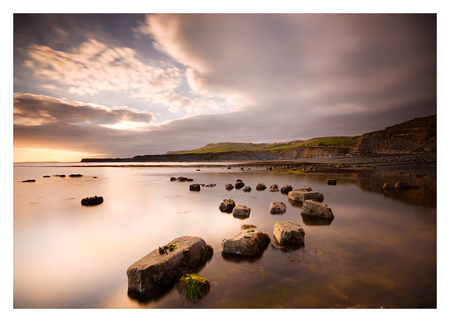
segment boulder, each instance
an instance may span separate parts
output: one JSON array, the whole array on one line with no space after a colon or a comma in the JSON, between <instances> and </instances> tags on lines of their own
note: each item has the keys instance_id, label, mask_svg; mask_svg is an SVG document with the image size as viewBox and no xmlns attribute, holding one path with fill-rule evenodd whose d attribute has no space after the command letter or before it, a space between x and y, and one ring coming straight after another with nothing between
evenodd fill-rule
<instances>
[{"instance_id":1,"label":"boulder","mask_svg":"<svg viewBox=\"0 0 450 322\"><path fill-rule=\"evenodd\" d=\"M284 245L304 245L304 237L305 233L302 227L297 223L287 220L289 221L280 221L276 222L273 229L273 233L275 238L279 244Z\"/></svg>"},{"instance_id":2,"label":"boulder","mask_svg":"<svg viewBox=\"0 0 450 322\"><path fill-rule=\"evenodd\" d=\"M178 177L177 176L176 181L182 182L187 181L187 178L182 176Z\"/></svg>"},{"instance_id":3,"label":"boulder","mask_svg":"<svg viewBox=\"0 0 450 322\"><path fill-rule=\"evenodd\" d=\"M95 197L90 197L84 198L81 200L81 204L85 206L89 206L98 205L102 203L103 203L104 200L102 196L93 196Z\"/></svg>"},{"instance_id":4,"label":"boulder","mask_svg":"<svg viewBox=\"0 0 450 322\"><path fill-rule=\"evenodd\" d=\"M337 183L337 179L327 179L327 184L330 185L336 185Z\"/></svg>"},{"instance_id":5,"label":"boulder","mask_svg":"<svg viewBox=\"0 0 450 322\"><path fill-rule=\"evenodd\" d=\"M286 194L287 194L291 191L293 190L292 186L288 185L282 185L280 189L281 193Z\"/></svg>"},{"instance_id":6,"label":"boulder","mask_svg":"<svg viewBox=\"0 0 450 322\"><path fill-rule=\"evenodd\" d=\"M250 231L243 231L237 235L226 239L223 239L221 244L222 252L226 254L231 254L248 257L258 255L262 253L267 247L270 242L270 238L268 234L258 231L248 230Z\"/></svg>"},{"instance_id":7,"label":"boulder","mask_svg":"<svg viewBox=\"0 0 450 322\"><path fill-rule=\"evenodd\" d=\"M170 181L175 181L178 179L176 177L172 177L171 176Z\"/></svg>"},{"instance_id":8,"label":"boulder","mask_svg":"<svg viewBox=\"0 0 450 322\"><path fill-rule=\"evenodd\" d=\"M278 185L276 184L272 184L271 186L270 184L269 190L272 192L278 192L279 190Z\"/></svg>"},{"instance_id":9,"label":"boulder","mask_svg":"<svg viewBox=\"0 0 450 322\"><path fill-rule=\"evenodd\" d=\"M296 189L295 191L299 191L308 192L312 191L312 188L310 187L308 187L304 186L306 187L301 187Z\"/></svg>"},{"instance_id":10,"label":"boulder","mask_svg":"<svg viewBox=\"0 0 450 322\"><path fill-rule=\"evenodd\" d=\"M52 176L48 175L45 175L42 177L46 178L50 178Z\"/></svg>"},{"instance_id":11,"label":"boulder","mask_svg":"<svg viewBox=\"0 0 450 322\"><path fill-rule=\"evenodd\" d=\"M271 203L270 208L270 213L273 214L282 214L286 212L286 206L283 202L275 201Z\"/></svg>"},{"instance_id":12,"label":"boulder","mask_svg":"<svg viewBox=\"0 0 450 322\"><path fill-rule=\"evenodd\" d=\"M288 194L288 198L293 201L296 202L303 202L306 200L313 200L321 202L323 201L324 197L322 193L315 191L300 191L296 190L294 191L290 191Z\"/></svg>"},{"instance_id":13,"label":"boulder","mask_svg":"<svg viewBox=\"0 0 450 322\"><path fill-rule=\"evenodd\" d=\"M80 174L70 174L69 177L81 177L84 175Z\"/></svg>"},{"instance_id":14,"label":"boulder","mask_svg":"<svg viewBox=\"0 0 450 322\"><path fill-rule=\"evenodd\" d=\"M128 285L129 292L146 293L150 293L156 288L163 286L170 286L179 279L182 275L194 272L206 264L207 260L211 258L213 253L212 247L199 237L183 236L173 240L165 246L154 250L139 260L134 263L127 269ZM160 250L167 247L172 246L172 250L161 252Z\"/></svg>"},{"instance_id":15,"label":"boulder","mask_svg":"<svg viewBox=\"0 0 450 322\"><path fill-rule=\"evenodd\" d=\"M317 201L309 200L305 200L302 207L302 211L301 212L302 216L311 216L330 219L334 218L334 215L330 207L327 206L327 205Z\"/></svg>"},{"instance_id":16,"label":"boulder","mask_svg":"<svg viewBox=\"0 0 450 322\"><path fill-rule=\"evenodd\" d=\"M256 190L265 190L266 188L265 184L263 183L257 183L256 186Z\"/></svg>"},{"instance_id":17,"label":"boulder","mask_svg":"<svg viewBox=\"0 0 450 322\"><path fill-rule=\"evenodd\" d=\"M250 192L251 191L251 187L249 186L244 186L241 190L245 192Z\"/></svg>"},{"instance_id":18,"label":"boulder","mask_svg":"<svg viewBox=\"0 0 450 322\"><path fill-rule=\"evenodd\" d=\"M234 186L231 184L229 183L225 185L226 190L230 190L234 189Z\"/></svg>"},{"instance_id":19,"label":"boulder","mask_svg":"<svg viewBox=\"0 0 450 322\"><path fill-rule=\"evenodd\" d=\"M192 301L196 301L202 298L207 295L210 289L210 282L205 278L195 273L190 273L182 276L179 280L177 287L178 292L182 295L188 300Z\"/></svg>"},{"instance_id":20,"label":"boulder","mask_svg":"<svg viewBox=\"0 0 450 322\"><path fill-rule=\"evenodd\" d=\"M219 210L223 212L229 213L233 213L232 212L235 206L235 202L231 199L224 199L219 206Z\"/></svg>"},{"instance_id":21,"label":"boulder","mask_svg":"<svg viewBox=\"0 0 450 322\"><path fill-rule=\"evenodd\" d=\"M191 184L189 187L189 191L200 191L200 184Z\"/></svg>"},{"instance_id":22,"label":"boulder","mask_svg":"<svg viewBox=\"0 0 450 322\"><path fill-rule=\"evenodd\" d=\"M237 205L233 208L232 215L233 213L233 217L242 218L248 218L250 215L250 211L252 210L248 207L244 205Z\"/></svg>"},{"instance_id":23,"label":"boulder","mask_svg":"<svg viewBox=\"0 0 450 322\"><path fill-rule=\"evenodd\" d=\"M406 190L411 189L411 185L408 183L399 181L395 184L395 188L401 190Z\"/></svg>"},{"instance_id":24,"label":"boulder","mask_svg":"<svg viewBox=\"0 0 450 322\"><path fill-rule=\"evenodd\" d=\"M245 185L241 180L240 182L236 182L235 185L235 189L240 189L244 187Z\"/></svg>"},{"instance_id":25,"label":"boulder","mask_svg":"<svg viewBox=\"0 0 450 322\"><path fill-rule=\"evenodd\" d=\"M396 188L391 184L389 183L385 183L382 188L384 190L392 190Z\"/></svg>"},{"instance_id":26,"label":"boulder","mask_svg":"<svg viewBox=\"0 0 450 322\"><path fill-rule=\"evenodd\" d=\"M33 179L29 179L21 181L25 183L28 182L34 182L37 180Z\"/></svg>"}]
</instances>

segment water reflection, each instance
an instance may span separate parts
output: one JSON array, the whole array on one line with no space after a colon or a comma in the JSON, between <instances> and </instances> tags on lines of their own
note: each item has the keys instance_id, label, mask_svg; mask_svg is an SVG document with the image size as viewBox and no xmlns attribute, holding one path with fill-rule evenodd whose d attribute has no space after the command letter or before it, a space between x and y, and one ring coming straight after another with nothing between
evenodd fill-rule
<instances>
[{"instance_id":1,"label":"water reflection","mask_svg":"<svg viewBox=\"0 0 450 322\"><path fill-rule=\"evenodd\" d=\"M81 178L40 178L49 173L72 173L73 169L34 167L14 168L14 304L15 308L124 307L128 308L143 307L205 307L209 308L256 307L436 307L436 181L431 177L338 176L338 185L327 185L327 177L318 175L289 175L270 172L230 172L226 169L152 168L83 168ZM211 282L211 289L207 296L197 303L186 302L173 286L149 297L137 297L127 291L126 269L129 265L159 246L179 236L200 236L215 249L216 255L198 272ZM281 217L275 217L269 211L271 201L283 201L287 207L282 219L304 224L305 245L297 248L280 247L273 241L258 257L244 258L219 253L222 239L234 235L243 224L253 224L273 238L273 225ZM326 204L332 208L335 215L333 222L318 222L301 215L301 205L291 203L285 193L253 190L248 193L235 189L225 190L225 183L234 182L241 177L248 186L255 187L258 182L282 185L289 184L295 189L306 185L324 194ZM250 218L241 220L220 211L218 207L222 199L231 199L252 209ZM193 178L195 183L216 183L215 187L201 188L200 192L189 192L189 182L170 182L170 176L185 176ZM394 183L401 180L421 186L406 192L395 191L385 192L381 189L385 182ZM103 195L105 202L97 207L81 207L80 200L85 196ZM34 184L24 184L19 181L36 177ZM33 266L33 275L28 271Z\"/></svg>"}]
</instances>

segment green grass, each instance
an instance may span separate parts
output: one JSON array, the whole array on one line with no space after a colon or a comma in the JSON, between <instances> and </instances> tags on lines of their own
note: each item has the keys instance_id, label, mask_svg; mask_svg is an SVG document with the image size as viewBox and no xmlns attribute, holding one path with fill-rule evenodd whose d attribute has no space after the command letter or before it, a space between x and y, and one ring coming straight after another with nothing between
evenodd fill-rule
<instances>
[{"instance_id":1,"label":"green grass","mask_svg":"<svg viewBox=\"0 0 450 322\"><path fill-rule=\"evenodd\" d=\"M288 142L268 144L238 143L225 143L209 144L201 148L188 151L179 152L178 154L199 154L214 153L237 152L242 152L246 151L251 152L265 151L274 152L282 152L301 147L316 147L337 146L341 148L343 153L344 152L348 153L350 147L358 137L324 137L320 138L315 138L307 140L300 140Z\"/></svg>"}]
</instances>

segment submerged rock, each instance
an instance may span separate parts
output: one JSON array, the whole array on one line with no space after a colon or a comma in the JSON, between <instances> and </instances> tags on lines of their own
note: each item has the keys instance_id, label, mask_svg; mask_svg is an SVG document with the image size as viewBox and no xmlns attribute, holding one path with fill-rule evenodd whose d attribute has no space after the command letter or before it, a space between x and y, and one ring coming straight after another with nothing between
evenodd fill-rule
<instances>
[{"instance_id":1,"label":"submerged rock","mask_svg":"<svg viewBox=\"0 0 450 322\"><path fill-rule=\"evenodd\" d=\"M305 200L302 207L302 211L301 212L302 216L311 216L330 219L334 218L334 215L330 207L323 203L311 200Z\"/></svg>"},{"instance_id":2,"label":"submerged rock","mask_svg":"<svg viewBox=\"0 0 450 322\"><path fill-rule=\"evenodd\" d=\"M243 256L247 257L254 256L261 254L267 247L270 242L270 238L268 234L258 231L248 230L250 231L243 231L237 235L223 240L221 245L223 253L227 254L231 254Z\"/></svg>"},{"instance_id":3,"label":"submerged rock","mask_svg":"<svg viewBox=\"0 0 450 322\"><path fill-rule=\"evenodd\" d=\"M235 206L235 202L231 199L224 199L219 206L219 210L223 212L229 213L233 213L232 212Z\"/></svg>"},{"instance_id":4,"label":"submerged rock","mask_svg":"<svg viewBox=\"0 0 450 322\"><path fill-rule=\"evenodd\" d=\"M194 272L203 266L212 257L213 251L212 246L206 244L204 240L199 237L184 236L174 239L165 246L176 245L177 247L166 253L161 254L159 250L155 249L144 257L134 263L127 269L128 285L129 292L144 293L149 294L155 289L165 286L169 286L178 280L181 276L190 272Z\"/></svg>"},{"instance_id":5,"label":"submerged rock","mask_svg":"<svg viewBox=\"0 0 450 322\"><path fill-rule=\"evenodd\" d=\"M242 218L248 218L250 215L250 211L252 210L248 207L244 205L237 205L233 208L232 215L233 213L233 217Z\"/></svg>"},{"instance_id":6,"label":"submerged rock","mask_svg":"<svg viewBox=\"0 0 450 322\"><path fill-rule=\"evenodd\" d=\"M302 227L297 223L290 221L279 221L274 224L273 233L275 238L280 245L304 245L304 237L305 233Z\"/></svg>"},{"instance_id":7,"label":"submerged rock","mask_svg":"<svg viewBox=\"0 0 450 322\"><path fill-rule=\"evenodd\" d=\"M283 202L275 201L271 203L270 208L269 210L271 214L282 214L286 212L286 206Z\"/></svg>"},{"instance_id":8,"label":"submerged rock","mask_svg":"<svg viewBox=\"0 0 450 322\"><path fill-rule=\"evenodd\" d=\"M85 206L89 206L98 205L100 204L104 201L102 196L93 196L95 197L90 197L84 198L81 200L81 204Z\"/></svg>"},{"instance_id":9,"label":"submerged rock","mask_svg":"<svg viewBox=\"0 0 450 322\"><path fill-rule=\"evenodd\" d=\"M207 295L210 289L210 282L205 278L195 273L189 273L182 276L179 280L177 287L178 292L182 295L187 299L191 301L195 301L200 299Z\"/></svg>"},{"instance_id":10,"label":"submerged rock","mask_svg":"<svg viewBox=\"0 0 450 322\"><path fill-rule=\"evenodd\" d=\"M287 194L294 189L292 187L291 185L282 185L280 189L281 193L286 194Z\"/></svg>"}]
</instances>

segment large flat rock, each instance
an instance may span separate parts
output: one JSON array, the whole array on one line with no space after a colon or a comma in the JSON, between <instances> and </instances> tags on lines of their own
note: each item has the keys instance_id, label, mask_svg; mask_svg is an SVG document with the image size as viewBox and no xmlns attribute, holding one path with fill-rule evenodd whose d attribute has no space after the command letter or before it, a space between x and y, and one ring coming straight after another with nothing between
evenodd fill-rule
<instances>
[{"instance_id":1,"label":"large flat rock","mask_svg":"<svg viewBox=\"0 0 450 322\"><path fill-rule=\"evenodd\" d=\"M193 272L205 264L212 255L212 247L199 237L183 236L170 241L166 246L173 245L177 245L174 250L161 251L157 248L133 264L127 269L128 283L129 290L141 293L151 292L153 288L158 287L171 285L176 281L184 274Z\"/></svg>"},{"instance_id":2,"label":"large flat rock","mask_svg":"<svg viewBox=\"0 0 450 322\"><path fill-rule=\"evenodd\" d=\"M274 226L273 233L276 240L282 245L304 245L304 237L305 233L302 227L297 223L290 221L277 221Z\"/></svg>"},{"instance_id":3,"label":"large flat rock","mask_svg":"<svg viewBox=\"0 0 450 322\"><path fill-rule=\"evenodd\" d=\"M249 256L249 257L261 254L266 248L270 242L270 237L268 234L258 231L251 230L243 231L237 235L223 240L222 243L222 252L226 254L231 254L243 256Z\"/></svg>"}]
</instances>

